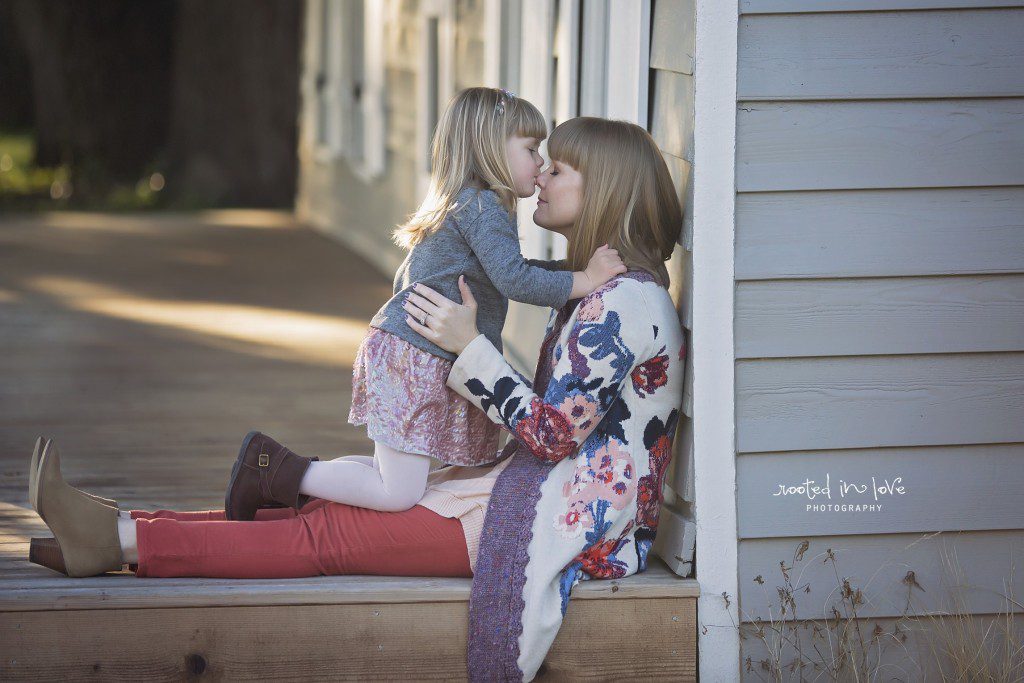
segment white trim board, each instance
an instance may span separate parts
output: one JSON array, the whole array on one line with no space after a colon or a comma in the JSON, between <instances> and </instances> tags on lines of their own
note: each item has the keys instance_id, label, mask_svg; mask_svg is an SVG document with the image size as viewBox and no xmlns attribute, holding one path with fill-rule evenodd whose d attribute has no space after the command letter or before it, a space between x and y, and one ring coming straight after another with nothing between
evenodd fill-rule
<instances>
[{"instance_id":1,"label":"white trim board","mask_svg":"<svg viewBox=\"0 0 1024 683\"><path fill-rule=\"evenodd\" d=\"M554 74L552 56L556 19L553 0L522 0L521 6L520 59L520 90L518 94L536 106L549 122L553 118L554 104L552 96ZM535 196L518 201L519 224L523 253L529 258L547 258L547 250L551 242L547 232L536 226L531 218L538 204ZM549 159L545 140L541 147L541 153L545 160Z\"/></svg>"},{"instance_id":2,"label":"white trim board","mask_svg":"<svg viewBox=\"0 0 1024 683\"><path fill-rule=\"evenodd\" d=\"M433 132L431 109L432 102L436 97L436 114L438 118L454 94L454 67L455 21L453 0L422 0L418 17L420 63L417 73L416 98L417 102L416 169L417 182L416 195L420 200L426 195L430 177L430 145ZM430 82L430 76L427 72L431 60L428 30L432 20L437 20L437 82Z\"/></svg>"},{"instance_id":3,"label":"white trim board","mask_svg":"<svg viewBox=\"0 0 1024 683\"><path fill-rule=\"evenodd\" d=\"M363 2L363 60L362 89L360 101L362 129L358 134L363 135L363 153L359 159L353 160L352 166L355 173L365 182L378 177L384 173L386 156L385 103L386 75L385 70L385 18L384 5L376 0L356 0Z\"/></svg>"},{"instance_id":4,"label":"white trim board","mask_svg":"<svg viewBox=\"0 0 1024 683\"><path fill-rule=\"evenodd\" d=\"M546 117L555 123L577 116L584 98L589 113L633 122L647 128L651 5L650 0L624 1L596 0L582 4L580 0L560 0L557 13L553 0L522 0L520 94L537 106ZM562 237L541 231L526 217L520 223L524 234L523 253L532 258L565 258L566 242ZM535 198L520 201L520 216L531 216L536 206ZM581 47L579 38L581 21L585 22L588 32ZM546 143L540 152L547 158ZM557 54L559 58L555 69L553 56Z\"/></svg>"},{"instance_id":5,"label":"white trim board","mask_svg":"<svg viewBox=\"0 0 1024 683\"><path fill-rule=\"evenodd\" d=\"M316 67L315 112L313 118L315 123L313 139L314 158L321 163L331 163L342 156L342 132L341 128L342 90L340 69L342 60L342 33L341 0L320 0L313 22L317 38ZM320 132L322 126L326 139L321 139ZM322 74L322 84L319 82Z\"/></svg>"},{"instance_id":6,"label":"white trim board","mask_svg":"<svg viewBox=\"0 0 1024 683\"><path fill-rule=\"evenodd\" d=\"M698 603L698 650L700 678L705 681L740 681L740 651L738 601L738 564L735 437L734 296L735 173L738 0L696 0L695 15L696 38L695 71L695 133L692 214L693 218L692 329L694 475L696 535L696 577L701 588ZM729 595L728 607L722 593Z\"/></svg>"},{"instance_id":7,"label":"white trim board","mask_svg":"<svg viewBox=\"0 0 1024 683\"><path fill-rule=\"evenodd\" d=\"M610 2L607 11L607 27L608 31L607 56L606 118L628 120L647 129L651 10L651 0L637 0L628 2Z\"/></svg>"}]
</instances>

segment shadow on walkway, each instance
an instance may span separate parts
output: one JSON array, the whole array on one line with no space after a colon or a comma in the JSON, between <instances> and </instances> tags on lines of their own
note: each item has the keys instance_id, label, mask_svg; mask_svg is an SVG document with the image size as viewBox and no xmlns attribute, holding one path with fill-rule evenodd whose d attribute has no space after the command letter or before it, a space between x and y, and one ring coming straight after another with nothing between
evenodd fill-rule
<instances>
[{"instance_id":1,"label":"shadow on walkway","mask_svg":"<svg viewBox=\"0 0 1024 683\"><path fill-rule=\"evenodd\" d=\"M265 211L222 211L154 216L60 213L6 218L0 222L0 494L0 572L47 571L26 563L28 537L49 533L27 503L27 467L36 435L53 436L61 449L65 478L72 484L123 503L123 507L197 509L221 507L228 473L242 438L251 428L265 431L301 454L328 456L370 452L364 430L346 424L350 397L351 363L370 317L391 294L390 282L364 260L319 233L295 224L289 214Z\"/></svg>"}]
</instances>

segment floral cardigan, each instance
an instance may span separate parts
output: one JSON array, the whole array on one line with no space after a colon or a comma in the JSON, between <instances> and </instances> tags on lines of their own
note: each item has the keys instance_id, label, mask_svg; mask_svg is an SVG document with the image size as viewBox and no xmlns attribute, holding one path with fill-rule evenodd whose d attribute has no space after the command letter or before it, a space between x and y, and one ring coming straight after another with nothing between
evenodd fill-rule
<instances>
[{"instance_id":1,"label":"floral cardigan","mask_svg":"<svg viewBox=\"0 0 1024 683\"><path fill-rule=\"evenodd\" d=\"M557 634L573 588L580 580L622 578L644 570L657 528L665 476L681 402L685 348L677 312L666 290L644 271L630 271L609 281L591 294L551 313L533 384L515 371L483 334L472 341L455 360L447 384L514 435L500 457L513 459L497 478L489 501L471 593L467 661L471 680L533 680Z\"/></svg>"}]
</instances>

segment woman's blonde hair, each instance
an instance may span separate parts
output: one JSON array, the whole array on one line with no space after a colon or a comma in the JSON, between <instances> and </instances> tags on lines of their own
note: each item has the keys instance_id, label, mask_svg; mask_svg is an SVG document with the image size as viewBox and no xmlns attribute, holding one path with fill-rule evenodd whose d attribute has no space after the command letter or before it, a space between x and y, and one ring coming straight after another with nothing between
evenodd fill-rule
<instances>
[{"instance_id":1,"label":"woman's blonde hair","mask_svg":"<svg viewBox=\"0 0 1024 683\"><path fill-rule=\"evenodd\" d=\"M669 276L664 262L670 258L682 225L682 208L664 158L650 134L642 127L629 122L589 117L578 117L563 122L554 129L548 141L548 151L552 160L567 164L579 172L583 179L581 211L568 237L568 264L573 271L584 270L595 250L606 243L618 251L626 267L647 270L663 286L668 287Z\"/></svg>"},{"instance_id":2,"label":"woman's blonde hair","mask_svg":"<svg viewBox=\"0 0 1024 683\"><path fill-rule=\"evenodd\" d=\"M505 90L486 87L474 87L462 90L448 104L438 123L432 139L430 184L427 194L417 210L403 223L394 230L393 239L401 247L409 249L439 227L455 206L458 194L464 187L471 186L496 191L501 204L514 215L518 198L506 152L507 139L515 135L543 140L547 134L547 126L543 116L533 104Z\"/></svg>"}]
</instances>

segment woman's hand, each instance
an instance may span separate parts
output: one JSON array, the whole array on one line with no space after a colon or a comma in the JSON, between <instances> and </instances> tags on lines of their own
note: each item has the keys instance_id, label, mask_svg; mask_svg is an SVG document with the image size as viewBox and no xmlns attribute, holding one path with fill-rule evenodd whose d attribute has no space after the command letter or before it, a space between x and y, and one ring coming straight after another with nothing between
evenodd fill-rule
<instances>
[{"instance_id":1,"label":"woman's hand","mask_svg":"<svg viewBox=\"0 0 1024 683\"><path fill-rule=\"evenodd\" d=\"M415 331L444 350L458 354L480 334L476 324L477 303L464 279L461 275L458 282L463 304L457 304L428 287L417 283L414 287L415 293L409 293L403 306L407 312L407 323Z\"/></svg>"}]
</instances>

